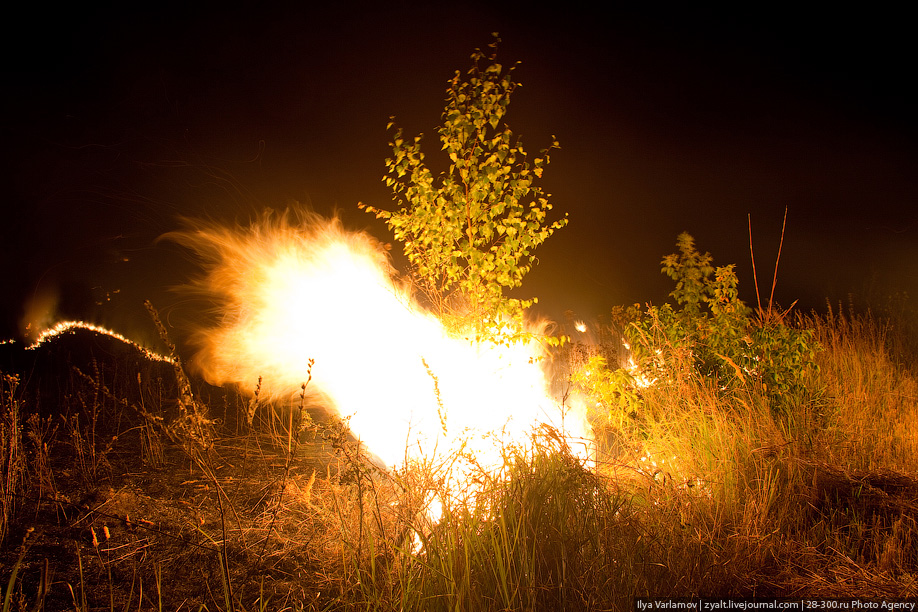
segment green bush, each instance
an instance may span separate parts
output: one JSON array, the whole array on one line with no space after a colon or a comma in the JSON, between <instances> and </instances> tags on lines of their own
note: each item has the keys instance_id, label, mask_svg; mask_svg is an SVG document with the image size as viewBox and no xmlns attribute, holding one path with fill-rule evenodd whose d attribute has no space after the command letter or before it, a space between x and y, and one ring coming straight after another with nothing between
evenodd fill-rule
<instances>
[{"instance_id":1,"label":"green bush","mask_svg":"<svg viewBox=\"0 0 918 612\"><path fill-rule=\"evenodd\" d=\"M739 300L734 266L713 267L711 254L697 252L692 236L683 232L677 239L678 252L664 257L661 270L677 284L670 295L676 304L648 305L644 310L637 306L618 312L624 322L623 335L631 354L630 363L611 371L603 361L595 358L574 378L577 383L596 398L607 411L612 424L621 422L622 414L640 414L641 388L648 385L679 385L690 375L710 379L722 393L731 393L740 389L756 387L768 397L774 410L782 411L805 392L807 375L817 369L815 358L819 347L811 330L791 327L773 310L755 312Z\"/></svg>"}]
</instances>

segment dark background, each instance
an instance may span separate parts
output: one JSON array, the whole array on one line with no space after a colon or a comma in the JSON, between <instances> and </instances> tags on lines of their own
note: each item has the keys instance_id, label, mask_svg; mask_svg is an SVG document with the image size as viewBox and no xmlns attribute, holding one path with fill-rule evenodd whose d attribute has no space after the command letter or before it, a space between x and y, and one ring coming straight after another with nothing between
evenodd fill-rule
<instances>
[{"instance_id":1,"label":"dark background","mask_svg":"<svg viewBox=\"0 0 918 612\"><path fill-rule=\"evenodd\" d=\"M522 61L508 122L534 154L556 135L561 144L544 176L557 213L569 212L570 224L546 242L519 295L540 297L539 313L559 319L567 309L590 321L615 305L664 300L672 284L658 272L660 259L674 250L676 234L687 229L718 264L737 263L742 298L755 304L747 225L751 213L760 286L767 296L786 206L789 214L775 297L785 306L825 309L827 300L881 308L905 292L918 293L918 225L913 38L905 14L879 8L808 12L772 4L736 12L655 3L646 9L615 5L458 3L440 7L394 2L317 8L308 4L215 5L36 9L9 13L3 45L4 85L2 128L5 177L2 337L17 335L27 302L57 301L52 317L88 319L146 343L154 334L141 302L151 298L169 323L179 323L194 306L170 289L196 270L187 253L157 237L178 227L181 215L245 223L265 207L283 208L295 201L328 215L337 208L346 225L391 241L386 228L356 207L357 201L388 208L392 198L382 182L389 115L410 134L425 132L429 159L440 151L435 135L448 78L499 30L503 62Z\"/></svg>"}]
</instances>

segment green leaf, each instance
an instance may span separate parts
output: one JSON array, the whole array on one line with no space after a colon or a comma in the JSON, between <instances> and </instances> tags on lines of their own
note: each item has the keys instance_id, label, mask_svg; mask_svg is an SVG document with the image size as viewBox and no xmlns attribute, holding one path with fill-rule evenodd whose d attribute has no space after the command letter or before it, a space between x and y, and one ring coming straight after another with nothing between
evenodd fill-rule
<instances>
[{"instance_id":1,"label":"green leaf","mask_svg":"<svg viewBox=\"0 0 918 612\"><path fill-rule=\"evenodd\" d=\"M383 180L392 191L396 207L391 211L364 208L385 220L404 251L422 292L441 316L459 325L474 324L478 336L486 336L487 323L507 318L522 322L522 314L534 301L510 299L503 291L517 287L535 262L531 251L568 222L566 217L549 223L546 212L551 209L546 196L532 181L541 178L547 156L533 160L533 168L526 161L526 152L504 121L512 92L520 85L512 78L513 68L505 72L500 64L476 50L471 68L464 74L457 70L448 86L441 127L437 128L441 149L450 163L447 171L435 177L425 164L419 135L407 144L392 118L386 128L395 131L391 144L393 156L385 161L387 173ZM551 149L558 146L553 136Z\"/></svg>"}]
</instances>

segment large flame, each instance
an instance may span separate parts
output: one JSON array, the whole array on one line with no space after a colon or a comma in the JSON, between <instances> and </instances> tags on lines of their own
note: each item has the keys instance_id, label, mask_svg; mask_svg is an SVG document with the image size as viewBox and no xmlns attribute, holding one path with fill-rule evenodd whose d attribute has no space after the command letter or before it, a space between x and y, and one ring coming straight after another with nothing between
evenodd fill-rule
<instances>
[{"instance_id":1,"label":"large flame","mask_svg":"<svg viewBox=\"0 0 918 612\"><path fill-rule=\"evenodd\" d=\"M477 465L496 465L501 459L499 445L525 442L540 423L548 423L575 439L586 441L588 429L581 415L566 414L549 395L549 385L542 368L543 347L535 340L502 345L486 342L475 343L447 331L438 319L421 307L394 274L383 246L367 234L345 231L337 221L304 214L295 220L269 215L247 228L205 225L172 235L203 258L206 274L193 284L218 304L219 325L200 330L196 337L200 347L194 361L210 383L234 383L251 390L261 376L261 393L277 398L294 397L307 377L312 358L312 385L349 421L352 431L389 467L401 466L404 461L458 451L473 452Z\"/></svg>"}]
</instances>

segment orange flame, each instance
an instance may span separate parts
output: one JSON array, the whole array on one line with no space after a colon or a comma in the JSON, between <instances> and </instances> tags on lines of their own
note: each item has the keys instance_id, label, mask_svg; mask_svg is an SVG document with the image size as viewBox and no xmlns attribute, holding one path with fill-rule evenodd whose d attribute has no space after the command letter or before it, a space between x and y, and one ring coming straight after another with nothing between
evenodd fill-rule
<instances>
[{"instance_id":1,"label":"orange flame","mask_svg":"<svg viewBox=\"0 0 918 612\"><path fill-rule=\"evenodd\" d=\"M383 247L368 234L345 231L337 219L329 220L303 213L294 224L288 216L267 216L246 229L203 225L170 236L201 256L206 273L191 286L217 302L220 325L200 330L195 339L200 347L194 363L212 384L234 383L251 390L262 376L261 394L277 398L292 398L306 379L309 361L313 358L312 383L344 417L350 417L350 429L389 467L398 467L405 460L459 450L473 453L479 465L497 464L501 457L494 444L524 443L535 427L544 422L585 441L589 430L582 417L564 413L549 395L549 386L539 362L544 350L536 340L501 346L487 342L475 343L448 333L438 319L422 308L396 277Z\"/></svg>"},{"instance_id":2,"label":"orange flame","mask_svg":"<svg viewBox=\"0 0 918 612\"><path fill-rule=\"evenodd\" d=\"M55 337L79 329L89 330L101 335L107 335L135 348L151 361L160 361L168 363L174 363L172 357L166 356L138 344L117 332L107 328L83 321L66 320L57 322L53 325L40 329L34 342L26 348L29 350L33 350L50 341ZM33 331L39 330L36 326Z\"/></svg>"}]
</instances>

